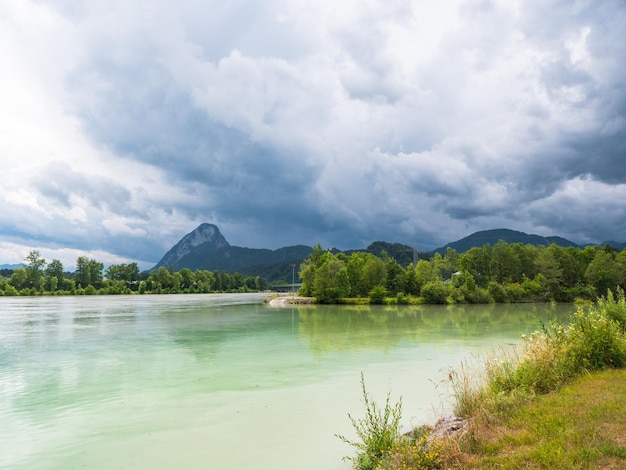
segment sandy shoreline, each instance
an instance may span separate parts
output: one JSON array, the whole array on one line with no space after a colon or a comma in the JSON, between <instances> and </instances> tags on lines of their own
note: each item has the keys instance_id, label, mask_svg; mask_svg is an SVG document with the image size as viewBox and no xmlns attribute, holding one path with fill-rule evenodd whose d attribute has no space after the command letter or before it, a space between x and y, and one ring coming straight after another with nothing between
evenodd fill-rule
<instances>
[{"instance_id":1,"label":"sandy shoreline","mask_svg":"<svg viewBox=\"0 0 626 470\"><path fill-rule=\"evenodd\" d=\"M313 303L313 298L309 297L296 296L292 295L283 295L285 296L273 297L266 301L266 304L270 306L278 307L297 304L309 304Z\"/></svg>"}]
</instances>

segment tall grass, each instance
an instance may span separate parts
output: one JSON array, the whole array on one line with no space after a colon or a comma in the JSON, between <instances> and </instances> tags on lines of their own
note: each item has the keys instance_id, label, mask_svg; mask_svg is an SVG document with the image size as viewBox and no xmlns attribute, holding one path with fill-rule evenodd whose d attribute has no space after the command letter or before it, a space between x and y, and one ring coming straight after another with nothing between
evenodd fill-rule
<instances>
[{"instance_id":1,"label":"tall grass","mask_svg":"<svg viewBox=\"0 0 626 470\"><path fill-rule=\"evenodd\" d=\"M578 308L572 316L569 325L565 326L555 321L526 337L521 351L493 355L476 364L465 363L459 370L451 372L449 378L452 388L456 414L462 417L480 417L491 419L512 406L538 394L544 394L557 389L584 372L626 366L626 337L624 333L624 325L626 318L626 303L622 289L614 295L610 292L594 306Z\"/></svg>"}]
</instances>

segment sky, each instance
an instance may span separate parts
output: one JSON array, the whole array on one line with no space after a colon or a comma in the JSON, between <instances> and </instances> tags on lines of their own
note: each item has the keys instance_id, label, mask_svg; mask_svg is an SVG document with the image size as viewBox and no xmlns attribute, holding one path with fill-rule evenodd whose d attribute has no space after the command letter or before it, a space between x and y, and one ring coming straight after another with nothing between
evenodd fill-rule
<instances>
[{"instance_id":1,"label":"sky","mask_svg":"<svg viewBox=\"0 0 626 470\"><path fill-rule=\"evenodd\" d=\"M364 248L376 240L414 245L420 250L434 249L479 230L506 228L547 236L559 235L578 243L626 242L626 2L622 0L585 1L543 0L448 0L442 3L423 0L179 0L1 0L0 13L0 263L19 263L35 248L47 260L58 259L71 268L79 256L88 256L106 264L136 262L144 269L153 266L178 240L204 222L216 224L231 245L272 249L299 244L348 249Z\"/></svg>"}]
</instances>

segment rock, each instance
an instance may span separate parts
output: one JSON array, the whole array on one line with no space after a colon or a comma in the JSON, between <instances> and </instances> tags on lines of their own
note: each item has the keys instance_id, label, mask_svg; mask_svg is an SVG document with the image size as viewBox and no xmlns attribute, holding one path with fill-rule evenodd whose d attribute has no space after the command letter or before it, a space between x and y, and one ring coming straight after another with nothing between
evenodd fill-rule
<instances>
[{"instance_id":1,"label":"rock","mask_svg":"<svg viewBox=\"0 0 626 470\"><path fill-rule=\"evenodd\" d=\"M439 419L433 428L432 433L428 437L427 443L429 443L436 439L447 438L455 435L464 430L467 425L467 420L454 416Z\"/></svg>"}]
</instances>

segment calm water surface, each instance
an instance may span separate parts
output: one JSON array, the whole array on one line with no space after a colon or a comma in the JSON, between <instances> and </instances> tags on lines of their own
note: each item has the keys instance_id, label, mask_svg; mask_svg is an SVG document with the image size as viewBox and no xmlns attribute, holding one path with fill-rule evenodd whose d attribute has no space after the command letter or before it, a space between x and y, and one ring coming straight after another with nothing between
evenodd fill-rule
<instances>
[{"instance_id":1,"label":"calm water surface","mask_svg":"<svg viewBox=\"0 0 626 470\"><path fill-rule=\"evenodd\" d=\"M315 306L273 308L262 304L261 294L213 295L0 298L0 469L273 469L350 469L341 457L354 453L333 434L354 435L346 413L363 416L359 384L361 370L373 399L381 403L389 390L394 402L402 395L404 427L430 422L450 409L443 380L449 367L457 367L464 358L518 342L520 335L537 329L540 319L566 318L573 306L492 305L484 306L355 307Z\"/></svg>"}]
</instances>

